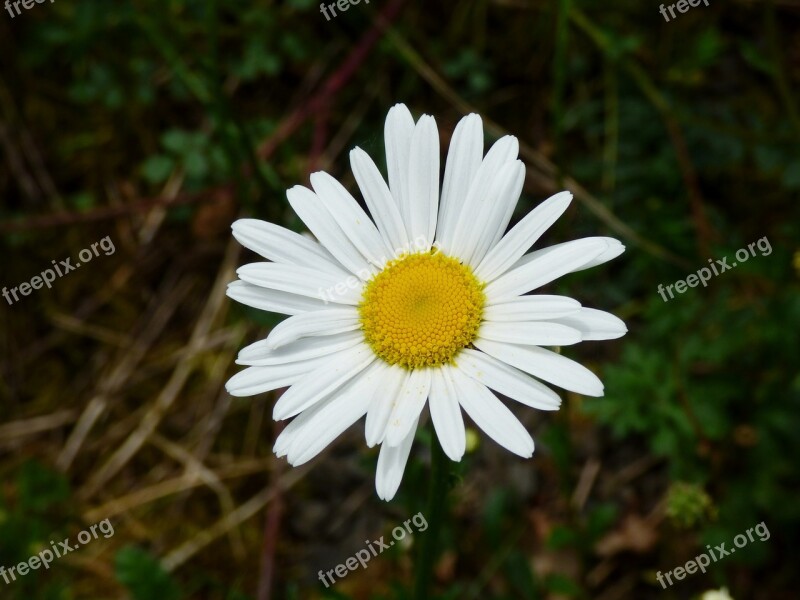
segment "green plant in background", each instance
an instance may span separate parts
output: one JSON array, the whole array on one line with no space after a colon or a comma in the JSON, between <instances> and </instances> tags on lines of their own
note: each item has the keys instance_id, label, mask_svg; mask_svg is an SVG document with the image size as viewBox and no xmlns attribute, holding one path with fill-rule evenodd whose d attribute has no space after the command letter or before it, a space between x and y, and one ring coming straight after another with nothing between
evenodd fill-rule
<instances>
[{"instance_id":1,"label":"green plant in background","mask_svg":"<svg viewBox=\"0 0 800 600\"><path fill-rule=\"evenodd\" d=\"M157 598L161 600L180 600L183 596L178 585L163 568L158 559L142 549L135 547L129 546L119 550L116 555L115 562L115 571L117 579L126 587L134 600L151 600Z\"/></svg>"},{"instance_id":2,"label":"green plant in background","mask_svg":"<svg viewBox=\"0 0 800 600\"><path fill-rule=\"evenodd\" d=\"M675 482L669 488L666 499L666 515L679 527L687 529L696 527L709 519L715 519L716 513L712 499L701 487L690 483L682 482Z\"/></svg>"},{"instance_id":3,"label":"green plant in background","mask_svg":"<svg viewBox=\"0 0 800 600\"><path fill-rule=\"evenodd\" d=\"M406 2L401 20L393 24L326 108L278 146L268 162L253 160L253 149L280 129L294 108L319 92L318 83L339 70L389 0L326 23L310 0L230 4L144 0L116 2L56 2L2 30L1 123L13 142L25 131L43 147L43 161L59 192L25 195L25 178L7 169L5 145L0 170L3 220L95 211L162 194L168 180L188 193L228 185L236 188L236 210L301 230L285 209L285 181L305 181L316 134L326 141L319 159L353 145L379 148L382 106L397 99L444 114L443 133L471 108L516 134L542 159L550 159L631 229L683 259L684 267L634 244L600 283L578 272L552 293L572 293L590 305L606 305L630 323L627 343L578 354L606 383L606 397L583 401L567 394L560 413L535 422L538 457L513 485L463 474L451 478L453 520L442 524L443 545L434 560L441 598L543 598L555 591L574 598L600 596L587 575L600 563L609 568L603 591L633 576L636 594L646 595L652 583L643 575L686 543L716 544L765 519L774 535L767 543L750 545L715 568L716 585L757 583L767 595L794 588L788 541L800 537L800 506L796 504L800 353L795 334L800 318L798 83L790 7L723 5L666 24L652 5L599 2L464 2L446 6ZM140 299L151 295L153 281L183 262L170 248L188 252L191 275L210 287L218 256L204 245L198 261L189 224L202 208L199 204L169 210L168 226L158 239L164 264L149 256L136 266L134 291L114 288L110 311L78 334L67 326L91 285L87 280L38 297L47 310L11 313L9 352L17 353L19 333L34 332L51 345L38 373L3 380L0 407L4 423L84 401L63 394L81 383L75 375L118 349L91 345L139 329ZM161 510L139 514L162 543L110 552L97 559L115 564L107 595L242 598L236 587L254 590L256 564L235 559L222 542L170 576L158 565L157 554L212 518L208 499L196 494L185 528L171 529ZM8 453L0 512L0 565L16 564L54 536L66 536L82 501L71 497L64 477L36 462L20 466ZM633 511L646 512L666 496L676 523L700 531L698 540L661 526L657 553L600 559L595 546ZM23 281L71 243L82 248L92 224L3 235L14 281ZM665 304L655 289L766 235L775 250ZM63 563L2 589L11 600L75 598L94 575ZM317 543L286 527L279 550L278 597L305 598L315 594L306 549ZM361 597L360 591L390 580L373 598L408 598L411 575L400 551L325 594L331 598ZM149 364L131 383L132 411L154 395L153 379L184 336L193 301L169 324L170 342L152 349L160 364ZM421 509L431 441L423 436L424 448L412 457L399 499L409 515ZM531 168L518 217L558 186L558 175L545 175ZM581 207L551 232L554 243L567 239L567 231L596 232L599 221ZM262 416L239 410L226 425L226 456ZM602 465L585 503L577 508L571 500L590 456ZM575 572L539 575L540 551L568 555ZM112 495L161 472L147 461L116 483ZM227 322L275 326L274 314L234 309ZM134 239L139 213L99 224ZM198 416L190 407L163 432L180 439ZM531 510L546 511L552 529L541 538L532 533ZM493 471L481 457L491 449L481 442L481 451L467 456L468 472ZM306 486L290 490L291 512L310 503ZM641 460L645 473L618 485L615 476ZM247 458L269 453L269 431L262 431ZM249 557L259 554L260 527L252 527L246 540ZM713 586L709 577L679 590L684 598ZM51 446L32 444L21 453L52 458ZM347 467L360 474L374 471L374 456ZM187 405L206 392L207 367ZM77 485L87 476L82 462L69 475ZM237 505L258 476L233 491ZM202 365L218 364L216 345Z\"/></svg>"},{"instance_id":4,"label":"green plant in background","mask_svg":"<svg viewBox=\"0 0 800 600\"><path fill-rule=\"evenodd\" d=\"M14 567L44 549L49 549L51 541L60 541L69 535L65 524L75 518L70 511L70 491L66 478L35 461L26 461L9 479L12 485L7 487L0 496L0 566L7 568ZM17 573L15 582L7 571L8 582L0 578L1 597L13 600L60 600L69 598L69 573L54 563L48 569L32 570L23 576Z\"/></svg>"}]
</instances>

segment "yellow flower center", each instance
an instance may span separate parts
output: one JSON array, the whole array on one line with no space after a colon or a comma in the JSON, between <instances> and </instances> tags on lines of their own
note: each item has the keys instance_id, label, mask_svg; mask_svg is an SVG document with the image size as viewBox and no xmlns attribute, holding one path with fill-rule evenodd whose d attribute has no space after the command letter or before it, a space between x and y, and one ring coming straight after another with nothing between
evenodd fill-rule
<instances>
[{"instance_id":1,"label":"yellow flower center","mask_svg":"<svg viewBox=\"0 0 800 600\"><path fill-rule=\"evenodd\" d=\"M390 364L398 364L407 369L437 366L451 362L457 353L475 339L480 324L485 300L483 286L469 268L453 258L434 250L430 252L405 255L388 263L381 272L366 284L359 309L365 339L377 356Z\"/></svg>"}]
</instances>

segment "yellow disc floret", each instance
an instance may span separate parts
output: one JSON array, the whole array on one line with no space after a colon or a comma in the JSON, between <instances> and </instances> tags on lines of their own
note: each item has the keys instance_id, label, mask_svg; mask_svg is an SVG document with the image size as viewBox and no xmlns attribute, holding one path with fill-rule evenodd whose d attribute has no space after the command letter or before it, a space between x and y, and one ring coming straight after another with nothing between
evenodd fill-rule
<instances>
[{"instance_id":1,"label":"yellow disc floret","mask_svg":"<svg viewBox=\"0 0 800 600\"><path fill-rule=\"evenodd\" d=\"M366 341L377 355L390 364L398 364L407 369L436 366L451 362L457 353L474 340L481 322L485 298L482 285L469 268L453 258L434 250L428 252L405 255L388 263L382 271L366 284L359 310Z\"/></svg>"}]
</instances>

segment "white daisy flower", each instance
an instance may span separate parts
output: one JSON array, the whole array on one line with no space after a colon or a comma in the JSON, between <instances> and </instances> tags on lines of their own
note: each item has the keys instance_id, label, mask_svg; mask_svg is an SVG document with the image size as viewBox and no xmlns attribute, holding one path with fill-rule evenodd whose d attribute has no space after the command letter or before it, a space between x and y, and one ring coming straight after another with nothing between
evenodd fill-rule
<instances>
[{"instance_id":1,"label":"white daisy flower","mask_svg":"<svg viewBox=\"0 0 800 600\"><path fill-rule=\"evenodd\" d=\"M287 191L288 201L318 242L268 222L243 218L232 225L237 241L270 261L242 266L228 289L229 297L252 307L291 316L275 327L267 338L243 349L236 362L249 367L228 380L227 389L233 396L249 396L289 386L273 407L275 420L293 419L276 440L274 452L296 466L307 462L364 415L367 446L381 445L375 481L379 497L389 501L398 489L426 401L438 440L449 458L458 462L466 451L462 408L478 427L507 450L526 458L534 452L534 441L520 422L491 389L534 409L557 410L562 400L543 381L583 395L602 396L604 386L591 371L566 357L541 347L617 338L627 332L623 321L608 313L584 307L565 296L528 294L565 274L598 265L623 253L624 245L608 237L590 237L526 253L567 208L573 196L566 191L547 199L505 234L526 177L515 136L502 137L484 155L482 121L471 113L459 122L452 136L440 195L440 147L435 119L425 114L415 123L407 107L399 103L390 110L384 123L388 186L372 159L358 147L350 153L352 171L372 219L341 184L324 171L310 175L312 190L298 185Z\"/></svg>"}]
</instances>

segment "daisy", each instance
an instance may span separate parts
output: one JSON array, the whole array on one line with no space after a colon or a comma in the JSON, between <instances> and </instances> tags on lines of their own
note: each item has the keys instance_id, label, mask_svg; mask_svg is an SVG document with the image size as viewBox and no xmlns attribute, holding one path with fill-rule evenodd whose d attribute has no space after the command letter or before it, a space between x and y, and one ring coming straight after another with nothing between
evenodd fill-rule
<instances>
[{"instance_id":1,"label":"daisy","mask_svg":"<svg viewBox=\"0 0 800 600\"><path fill-rule=\"evenodd\" d=\"M298 185L286 192L290 204L318 242L263 220L243 219L232 224L237 241L269 260L242 266L227 291L230 298L259 309L289 315L264 339L241 350L236 363L249 367L228 380L227 389L233 396L247 396L289 387L274 405L274 420L292 419L276 440L274 452L296 466L309 461L365 414L366 445L380 445L375 485L380 498L390 500L398 489L425 403L443 451L455 462L465 454L464 411L478 427L501 446L522 457L531 457L535 446L530 434L494 392L533 408L558 410L561 397L542 382L592 397L604 394L602 382L587 368L545 347L621 337L627 331L623 322L609 313L587 308L566 296L528 294L566 274L599 265L623 253L624 245L608 237L590 237L527 252L568 207L572 194L563 191L542 203L506 233L526 175L515 136L501 137L484 156L482 121L475 113L464 117L454 130L440 191L440 147L435 119L425 114L415 123L407 107L399 103L389 111L384 128L388 185L370 157L358 147L350 153L351 168L370 215L338 181L324 171L311 174L311 189Z\"/></svg>"}]
</instances>

